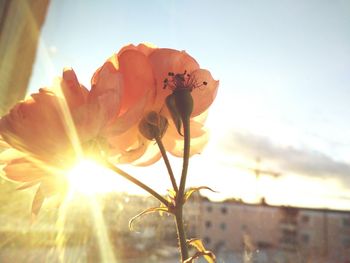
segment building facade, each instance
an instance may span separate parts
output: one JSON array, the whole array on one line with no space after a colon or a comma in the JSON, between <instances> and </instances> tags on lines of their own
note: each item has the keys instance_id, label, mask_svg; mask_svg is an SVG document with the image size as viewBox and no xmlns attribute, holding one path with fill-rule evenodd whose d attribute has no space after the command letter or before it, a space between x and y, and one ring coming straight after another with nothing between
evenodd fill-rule
<instances>
[{"instance_id":1,"label":"building facade","mask_svg":"<svg viewBox=\"0 0 350 263\"><path fill-rule=\"evenodd\" d=\"M204 198L200 207L200 226L198 235L203 238L206 246L217 254L228 252L239 254L245 254L256 255L254 262L333 262L346 263L350 262L350 212L334 210L276 206L270 206L264 202L260 204L247 204L240 201L232 200L221 202L212 202ZM264 260L259 260L258 254L265 254Z\"/></svg>"}]
</instances>

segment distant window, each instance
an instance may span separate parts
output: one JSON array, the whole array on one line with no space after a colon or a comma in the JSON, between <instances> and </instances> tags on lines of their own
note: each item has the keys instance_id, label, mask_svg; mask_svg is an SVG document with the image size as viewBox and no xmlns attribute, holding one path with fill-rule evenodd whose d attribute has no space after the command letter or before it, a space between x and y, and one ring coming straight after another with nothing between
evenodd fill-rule
<instances>
[{"instance_id":1,"label":"distant window","mask_svg":"<svg viewBox=\"0 0 350 263\"><path fill-rule=\"evenodd\" d=\"M227 208L226 207L222 207L221 210L222 214L227 214Z\"/></svg>"},{"instance_id":2,"label":"distant window","mask_svg":"<svg viewBox=\"0 0 350 263\"><path fill-rule=\"evenodd\" d=\"M207 209L208 212L212 212L212 207L210 206L208 206Z\"/></svg>"},{"instance_id":3,"label":"distant window","mask_svg":"<svg viewBox=\"0 0 350 263\"><path fill-rule=\"evenodd\" d=\"M343 226L350 227L350 218L343 218L342 222L343 224Z\"/></svg>"},{"instance_id":4,"label":"distant window","mask_svg":"<svg viewBox=\"0 0 350 263\"><path fill-rule=\"evenodd\" d=\"M297 243L295 238L291 237L281 237L283 238L279 241L284 244L296 245L296 243Z\"/></svg>"},{"instance_id":5,"label":"distant window","mask_svg":"<svg viewBox=\"0 0 350 263\"><path fill-rule=\"evenodd\" d=\"M308 244L310 240L310 236L307 234L302 234L301 236L301 240L304 244Z\"/></svg>"},{"instance_id":6,"label":"distant window","mask_svg":"<svg viewBox=\"0 0 350 263\"><path fill-rule=\"evenodd\" d=\"M309 223L310 219L310 217L306 215L303 215L301 218L301 222L305 224L308 223Z\"/></svg>"},{"instance_id":7,"label":"distant window","mask_svg":"<svg viewBox=\"0 0 350 263\"><path fill-rule=\"evenodd\" d=\"M206 228L210 228L212 225L211 221L206 221L205 224Z\"/></svg>"},{"instance_id":8,"label":"distant window","mask_svg":"<svg viewBox=\"0 0 350 263\"><path fill-rule=\"evenodd\" d=\"M295 230L285 229L283 229L282 232L283 236L294 237L296 237L297 233Z\"/></svg>"},{"instance_id":9,"label":"distant window","mask_svg":"<svg viewBox=\"0 0 350 263\"><path fill-rule=\"evenodd\" d=\"M348 238L346 238L342 240L342 243L345 248L350 248L350 239Z\"/></svg>"},{"instance_id":10,"label":"distant window","mask_svg":"<svg viewBox=\"0 0 350 263\"><path fill-rule=\"evenodd\" d=\"M221 229L224 230L226 229L226 224L225 223L221 223L220 226Z\"/></svg>"},{"instance_id":11,"label":"distant window","mask_svg":"<svg viewBox=\"0 0 350 263\"><path fill-rule=\"evenodd\" d=\"M221 250L224 246L225 248L225 241L221 240L222 241L217 242L214 247L214 250L217 251Z\"/></svg>"},{"instance_id":12,"label":"distant window","mask_svg":"<svg viewBox=\"0 0 350 263\"><path fill-rule=\"evenodd\" d=\"M204 240L204 241L206 244L210 244L211 240L209 237L205 237Z\"/></svg>"},{"instance_id":13,"label":"distant window","mask_svg":"<svg viewBox=\"0 0 350 263\"><path fill-rule=\"evenodd\" d=\"M257 241L257 247L260 249L268 249L273 248L273 245L271 243L264 241Z\"/></svg>"}]
</instances>

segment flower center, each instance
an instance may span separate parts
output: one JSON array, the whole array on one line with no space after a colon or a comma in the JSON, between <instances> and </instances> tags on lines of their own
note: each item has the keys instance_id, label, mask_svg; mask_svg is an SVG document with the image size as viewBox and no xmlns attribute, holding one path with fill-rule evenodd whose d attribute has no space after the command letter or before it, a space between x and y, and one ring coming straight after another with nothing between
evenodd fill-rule
<instances>
[{"instance_id":1,"label":"flower center","mask_svg":"<svg viewBox=\"0 0 350 263\"><path fill-rule=\"evenodd\" d=\"M173 91L179 89L188 89L191 91L196 88L199 88L207 85L207 81L199 82L196 78L196 77L190 74L189 75L185 69L184 73L179 73L175 74L174 72L169 72L168 74L168 78L165 78L163 82L164 84L163 89L167 88L167 87Z\"/></svg>"}]
</instances>

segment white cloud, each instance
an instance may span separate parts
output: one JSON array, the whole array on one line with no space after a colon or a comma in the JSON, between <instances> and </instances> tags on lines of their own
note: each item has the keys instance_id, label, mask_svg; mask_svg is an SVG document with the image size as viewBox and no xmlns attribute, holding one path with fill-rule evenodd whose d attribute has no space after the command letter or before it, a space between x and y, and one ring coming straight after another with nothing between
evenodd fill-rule
<instances>
[{"instance_id":1,"label":"white cloud","mask_svg":"<svg viewBox=\"0 0 350 263\"><path fill-rule=\"evenodd\" d=\"M343 183L350 184L350 164L338 161L323 153L310 149L304 148L300 149L290 146L282 146L275 144L268 138L248 133L231 132L225 139L225 142L221 144L223 148L228 154L241 155L247 158L254 159L258 157L269 162L276 164L278 169L284 174L290 173L314 177L339 180Z\"/></svg>"}]
</instances>

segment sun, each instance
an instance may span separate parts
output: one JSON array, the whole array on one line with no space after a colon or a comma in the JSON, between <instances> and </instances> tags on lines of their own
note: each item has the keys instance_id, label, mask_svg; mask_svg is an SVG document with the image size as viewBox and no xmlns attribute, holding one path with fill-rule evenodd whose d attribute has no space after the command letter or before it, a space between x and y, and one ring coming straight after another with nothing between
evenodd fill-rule
<instances>
[{"instance_id":1,"label":"sun","mask_svg":"<svg viewBox=\"0 0 350 263\"><path fill-rule=\"evenodd\" d=\"M121 182L121 178L116 174L112 171L104 167L93 160L83 159L76 164L67 174L69 184L72 191L87 195L91 195L99 193L103 193L121 190L121 185L125 182Z\"/></svg>"}]
</instances>

